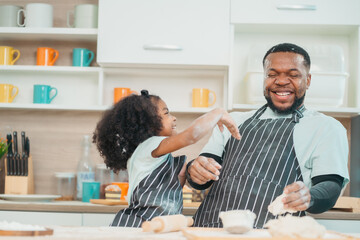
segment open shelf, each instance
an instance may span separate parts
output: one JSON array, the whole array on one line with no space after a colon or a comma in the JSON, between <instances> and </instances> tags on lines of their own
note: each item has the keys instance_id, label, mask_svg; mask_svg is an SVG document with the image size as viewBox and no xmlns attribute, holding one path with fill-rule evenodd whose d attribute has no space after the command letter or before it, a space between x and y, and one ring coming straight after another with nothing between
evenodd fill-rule
<instances>
[{"instance_id":1,"label":"open shelf","mask_svg":"<svg viewBox=\"0 0 360 240\"><path fill-rule=\"evenodd\" d=\"M0 27L0 38L2 41L11 40L9 41L16 40L40 40L38 39L45 40L60 40L73 41L77 40L84 41L97 41L98 29L93 29L71 28L44 28L12 27Z\"/></svg>"}]
</instances>

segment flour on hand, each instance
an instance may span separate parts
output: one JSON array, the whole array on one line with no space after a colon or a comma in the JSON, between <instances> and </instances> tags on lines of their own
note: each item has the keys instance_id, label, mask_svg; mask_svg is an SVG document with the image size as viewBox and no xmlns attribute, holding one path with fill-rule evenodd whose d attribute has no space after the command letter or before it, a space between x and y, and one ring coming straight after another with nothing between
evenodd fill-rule
<instances>
[{"instance_id":1,"label":"flour on hand","mask_svg":"<svg viewBox=\"0 0 360 240\"><path fill-rule=\"evenodd\" d=\"M286 195L283 193L274 200L268 207L269 212L273 214L274 216L286 213L286 212L291 213L295 213L296 211L289 209L285 209L282 200Z\"/></svg>"}]
</instances>

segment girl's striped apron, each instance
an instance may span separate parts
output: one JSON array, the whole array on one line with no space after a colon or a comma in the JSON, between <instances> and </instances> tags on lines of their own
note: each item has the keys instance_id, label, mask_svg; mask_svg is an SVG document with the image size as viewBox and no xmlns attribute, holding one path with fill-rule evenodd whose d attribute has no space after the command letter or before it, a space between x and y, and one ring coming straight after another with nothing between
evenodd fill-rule
<instances>
[{"instance_id":1,"label":"girl's striped apron","mask_svg":"<svg viewBox=\"0 0 360 240\"><path fill-rule=\"evenodd\" d=\"M249 209L257 215L254 226L256 228L262 228L266 222L274 217L267 209L268 205L278 196L282 194L284 187L296 181L302 181L301 171L299 166L294 148L293 137L293 132L295 124L299 122L299 118L303 117L304 106L294 112L291 118L267 119L259 119L266 109L268 105L263 105L254 115L239 126L239 130L242 137L241 140L237 140L231 136L224 149L222 168L218 181L214 182L206 198L199 208L194 217L194 226L207 227L223 227L219 217L219 212L238 209ZM298 212L292 215L304 215L304 212Z\"/></svg>"},{"instance_id":2,"label":"girl's striped apron","mask_svg":"<svg viewBox=\"0 0 360 240\"><path fill-rule=\"evenodd\" d=\"M173 157L170 153L168 159L141 181L134 191L132 195L129 207L122 210L117 213L111 225L111 226L134 227L140 227L143 221L147 221L157 216L164 215L168 215L181 214L183 206L182 187L179 182L178 175L184 164L186 156Z\"/></svg>"}]
</instances>

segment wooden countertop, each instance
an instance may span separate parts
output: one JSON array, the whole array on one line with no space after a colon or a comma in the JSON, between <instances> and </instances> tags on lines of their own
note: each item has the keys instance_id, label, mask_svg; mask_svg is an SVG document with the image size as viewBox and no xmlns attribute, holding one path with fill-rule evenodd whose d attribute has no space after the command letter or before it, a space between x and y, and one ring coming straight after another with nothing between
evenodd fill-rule
<instances>
[{"instance_id":1,"label":"wooden countertop","mask_svg":"<svg viewBox=\"0 0 360 240\"><path fill-rule=\"evenodd\" d=\"M128 206L125 205L119 205L109 206L97 204L88 203L84 203L79 201L65 201L43 202L19 202L3 200L0 200L0 211L25 211L48 212L58 212L81 213L116 213L120 210ZM340 211L331 210L321 214L308 214L316 219L328 219L351 220L360 220L360 213L356 213ZM193 216L197 209L197 206L191 207L185 205L183 210L183 214L189 216Z\"/></svg>"}]
</instances>

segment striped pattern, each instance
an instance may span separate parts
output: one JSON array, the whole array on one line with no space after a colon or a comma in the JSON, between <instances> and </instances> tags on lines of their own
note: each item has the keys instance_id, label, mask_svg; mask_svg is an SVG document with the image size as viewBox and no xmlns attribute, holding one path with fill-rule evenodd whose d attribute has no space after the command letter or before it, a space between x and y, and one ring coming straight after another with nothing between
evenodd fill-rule
<instances>
[{"instance_id":1,"label":"striped pattern","mask_svg":"<svg viewBox=\"0 0 360 240\"><path fill-rule=\"evenodd\" d=\"M242 137L240 141L232 137L227 143L223 155L223 161L221 173L218 181L214 182L206 198L199 208L194 217L194 226L207 227L223 227L219 217L219 212L238 209L247 209L253 211L257 216L254 227L261 229L266 222L274 217L267 209L268 205L278 196L282 194L283 188L287 185L296 181L302 181L302 177L300 169L294 149L293 138L293 133L294 127L301 117L303 109L294 113L292 118L268 119L258 119L268 107L265 105L257 111L254 115L239 126L239 130ZM302 211L294 214L299 216L304 214Z\"/></svg>"},{"instance_id":2,"label":"striped pattern","mask_svg":"<svg viewBox=\"0 0 360 240\"><path fill-rule=\"evenodd\" d=\"M185 161L186 157L185 156L173 157L170 153L167 160L141 181L134 191L132 195L129 207L118 212L110 226L135 227L140 227L143 221L147 221L157 216L164 215L168 215L181 214L183 206L182 187L179 182L178 175Z\"/></svg>"}]
</instances>

